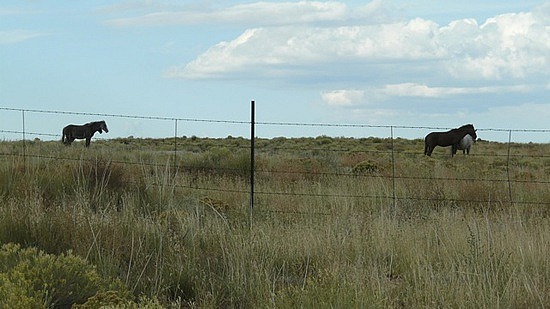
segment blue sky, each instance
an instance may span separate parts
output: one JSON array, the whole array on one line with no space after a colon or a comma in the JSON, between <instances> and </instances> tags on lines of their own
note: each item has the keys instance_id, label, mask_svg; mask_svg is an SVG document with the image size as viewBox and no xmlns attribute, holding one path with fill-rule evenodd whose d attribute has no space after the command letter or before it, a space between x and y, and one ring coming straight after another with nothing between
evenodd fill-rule
<instances>
[{"instance_id":1,"label":"blue sky","mask_svg":"<svg viewBox=\"0 0 550 309\"><path fill-rule=\"evenodd\" d=\"M354 1L131 1L20 1L3 1L0 5L0 108L15 108L200 119L248 121L250 100L256 100L256 121L261 122L284 122L426 127L457 127L466 123L475 124L480 138L503 141L508 139L508 133L486 129L550 129L550 1L443 1L429 0L407 1L394 0ZM105 119L111 130L105 137L162 137L175 135L172 121L27 112L25 116L25 130L43 139L51 139L66 124ZM258 125L257 136L389 136L389 129L372 127L336 127ZM178 135L224 137L230 135L248 137L249 128L242 124L178 121ZM20 112L0 110L0 131L16 131L22 129L22 117ZM550 142L550 132L513 133L514 141ZM393 135L421 139L430 130L396 128ZM3 139L18 139L20 135L2 132Z\"/></svg>"}]
</instances>

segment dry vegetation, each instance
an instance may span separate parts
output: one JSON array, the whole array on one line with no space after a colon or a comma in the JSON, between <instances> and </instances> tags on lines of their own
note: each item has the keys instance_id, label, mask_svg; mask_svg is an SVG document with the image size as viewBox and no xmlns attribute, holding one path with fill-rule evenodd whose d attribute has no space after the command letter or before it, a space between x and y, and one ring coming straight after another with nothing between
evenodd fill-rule
<instances>
[{"instance_id":1,"label":"dry vegetation","mask_svg":"<svg viewBox=\"0 0 550 309\"><path fill-rule=\"evenodd\" d=\"M451 159L449 149L437 148L432 157L422 156L423 146L420 140L357 139L324 137L292 139L282 138L257 140L255 209L250 223L248 186L249 154L248 142L241 138L212 139L179 138L175 155L173 139L117 139L93 142L90 150L77 143L69 148L58 142L26 141L24 157L22 142L0 142L0 195L0 244L7 244L0 251L0 296L16 305L37 303L52 307L70 307L52 298L64 276L80 280L74 286L87 286L87 293L69 301L92 309L105 305L128 307L219 307L456 308L541 308L550 306L550 261L546 251L550 243L550 144L507 144L479 141L469 157L460 154ZM62 279L52 282L40 270L53 268ZM72 271L81 267L89 270L85 276L75 277Z\"/></svg>"}]
</instances>

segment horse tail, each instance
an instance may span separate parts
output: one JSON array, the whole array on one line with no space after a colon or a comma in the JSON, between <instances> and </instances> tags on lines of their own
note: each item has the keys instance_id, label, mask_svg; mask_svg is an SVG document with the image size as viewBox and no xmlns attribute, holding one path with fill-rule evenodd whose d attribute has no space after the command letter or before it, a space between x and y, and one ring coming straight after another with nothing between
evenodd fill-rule
<instances>
[{"instance_id":1,"label":"horse tail","mask_svg":"<svg viewBox=\"0 0 550 309\"><path fill-rule=\"evenodd\" d=\"M65 131L65 129L63 129L62 132L61 142L64 144L66 144L68 141L68 137Z\"/></svg>"},{"instance_id":2,"label":"horse tail","mask_svg":"<svg viewBox=\"0 0 550 309\"><path fill-rule=\"evenodd\" d=\"M431 156L431 152L430 147L431 149L430 145L432 137L429 133L425 138L425 142L424 155L426 155Z\"/></svg>"}]
</instances>

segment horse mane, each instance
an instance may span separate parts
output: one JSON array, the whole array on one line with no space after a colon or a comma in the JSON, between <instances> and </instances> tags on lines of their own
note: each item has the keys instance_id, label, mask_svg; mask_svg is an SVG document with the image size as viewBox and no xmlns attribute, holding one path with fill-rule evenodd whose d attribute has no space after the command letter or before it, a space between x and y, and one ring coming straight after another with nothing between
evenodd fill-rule
<instances>
[{"instance_id":1,"label":"horse mane","mask_svg":"<svg viewBox=\"0 0 550 309\"><path fill-rule=\"evenodd\" d=\"M94 122L89 122L84 125L95 125L106 122L104 121L92 121Z\"/></svg>"},{"instance_id":2,"label":"horse mane","mask_svg":"<svg viewBox=\"0 0 550 309\"><path fill-rule=\"evenodd\" d=\"M464 125L458 128L459 129L461 130L466 129L472 129L474 128L473 124L467 124L465 125Z\"/></svg>"}]
</instances>

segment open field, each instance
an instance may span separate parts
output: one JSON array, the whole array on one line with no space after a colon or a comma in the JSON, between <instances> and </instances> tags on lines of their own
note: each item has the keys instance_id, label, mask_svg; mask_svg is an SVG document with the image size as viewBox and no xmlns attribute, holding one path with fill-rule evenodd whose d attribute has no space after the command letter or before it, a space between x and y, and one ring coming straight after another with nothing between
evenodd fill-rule
<instances>
[{"instance_id":1,"label":"open field","mask_svg":"<svg viewBox=\"0 0 550 309\"><path fill-rule=\"evenodd\" d=\"M241 138L209 139L196 137L175 139L118 139L94 141L88 150L79 142L68 148L57 142L0 142L0 195L0 244L17 243L21 248L5 247L0 256L0 298L60 307L86 302L91 307L109 303L122 306L177 307L256 307L419 308L542 308L550 306L550 260L547 253L550 242L550 144L505 144L478 140L471 155L450 157L449 149L436 148L432 157L424 157L422 140L365 138L361 139L320 137L260 139L256 141L255 204L251 220L249 205L249 141ZM70 258L73 264L91 268L79 283L89 288L79 298L58 296L60 289L45 276L37 285L30 261L22 266L5 257L24 248L36 248L49 259ZM74 277L73 270L41 261L59 273Z\"/></svg>"}]
</instances>

